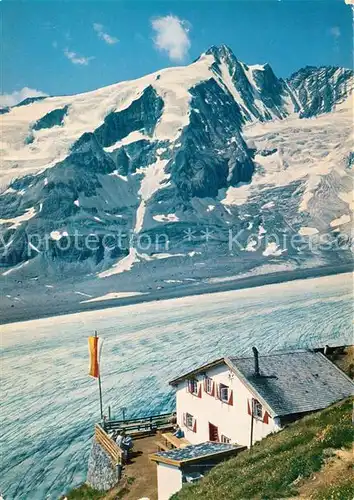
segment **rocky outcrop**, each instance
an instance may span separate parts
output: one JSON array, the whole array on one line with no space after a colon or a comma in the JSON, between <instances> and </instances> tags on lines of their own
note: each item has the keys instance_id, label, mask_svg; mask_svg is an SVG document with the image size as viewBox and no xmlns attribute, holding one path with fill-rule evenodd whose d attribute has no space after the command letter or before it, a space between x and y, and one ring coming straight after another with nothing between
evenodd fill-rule
<instances>
[{"instance_id":1,"label":"rocky outcrop","mask_svg":"<svg viewBox=\"0 0 354 500\"><path fill-rule=\"evenodd\" d=\"M30 97L26 98L14 106L15 107L27 106L29 104L46 99L48 97L46 96L38 96L34 97Z\"/></svg>"},{"instance_id":2,"label":"rocky outcrop","mask_svg":"<svg viewBox=\"0 0 354 500\"><path fill-rule=\"evenodd\" d=\"M113 464L111 459L99 443L94 440L92 446L89 459L86 483L91 487L99 491L107 491L117 484L120 479L120 472L117 466Z\"/></svg>"},{"instance_id":3,"label":"rocky outcrop","mask_svg":"<svg viewBox=\"0 0 354 500\"><path fill-rule=\"evenodd\" d=\"M39 130L53 127L62 125L64 119L67 113L69 107L65 105L65 107L53 110L34 123L32 127L33 130Z\"/></svg>"},{"instance_id":4,"label":"rocky outcrop","mask_svg":"<svg viewBox=\"0 0 354 500\"><path fill-rule=\"evenodd\" d=\"M105 117L104 122L100 127L95 130L94 134L98 142L104 147L112 146L113 144L122 139L134 131L143 130L147 135L151 135L162 112L164 103L162 99L157 94L153 87L149 86L144 91L141 97L137 99L127 108L119 112L111 112Z\"/></svg>"},{"instance_id":5,"label":"rocky outcrop","mask_svg":"<svg viewBox=\"0 0 354 500\"><path fill-rule=\"evenodd\" d=\"M353 71L348 69L336 67L320 67L306 66L290 76L288 82L296 94L301 105L300 117L306 118L316 116L322 113L331 112L337 103L341 103L353 89Z\"/></svg>"}]
</instances>

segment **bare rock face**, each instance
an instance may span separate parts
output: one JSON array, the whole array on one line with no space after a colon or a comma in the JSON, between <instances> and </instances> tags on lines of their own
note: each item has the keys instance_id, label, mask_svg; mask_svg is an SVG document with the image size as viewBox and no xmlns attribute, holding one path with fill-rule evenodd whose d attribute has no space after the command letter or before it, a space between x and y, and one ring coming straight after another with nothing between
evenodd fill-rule
<instances>
[{"instance_id":1,"label":"bare rock face","mask_svg":"<svg viewBox=\"0 0 354 500\"><path fill-rule=\"evenodd\" d=\"M344 101L352 91L353 83L353 71L348 69L335 67L317 67L307 66L294 73L288 80L289 85L293 88L298 98L301 107L300 116L305 118L317 116L322 113L327 113L333 111L336 105Z\"/></svg>"}]
</instances>

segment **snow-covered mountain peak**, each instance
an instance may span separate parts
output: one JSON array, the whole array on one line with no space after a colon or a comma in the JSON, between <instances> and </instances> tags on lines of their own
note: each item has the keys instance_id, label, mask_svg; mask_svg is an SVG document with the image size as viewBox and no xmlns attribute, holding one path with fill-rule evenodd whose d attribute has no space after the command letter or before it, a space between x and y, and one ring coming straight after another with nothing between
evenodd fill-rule
<instances>
[{"instance_id":1,"label":"snow-covered mountain peak","mask_svg":"<svg viewBox=\"0 0 354 500\"><path fill-rule=\"evenodd\" d=\"M75 262L82 268L99 266L101 270L115 259L139 254L136 243L140 235L153 234L162 229L172 242L179 243L179 253L184 253L183 230L188 226L212 225L217 235L216 244L222 246L225 231L232 227L265 227L261 220L268 218L268 226L281 233L290 221L295 233L302 225L326 232L331 222L348 213L348 169L352 162L349 150L350 113L345 106L353 88L353 72L340 68L303 68L286 80L278 78L268 63L248 65L238 60L228 46L209 48L191 65L164 69L132 81L127 81L78 95L40 98L6 110L2 114L2 151L0 208L3 252L0 261L7 266L38 258L36 252L28 254L27 243L32 232L42 235L58 234L70 240L77 231L83 239L91 233L99 235L100 242L107 232L130 231L134 237L125 248L111 250L103 249L81 253L76 250L60 251L50 245L42 259ZM340 149L336 145L341 134L345 138ZM272 207L278 205L273 211L264 213L263 206ZM329 192L325 205L322 195ZM322 133L323 128L329 131L327 136Z\"/></svg>"},{"instance_id":2,"label":"snow-covered mountain peak","mask_svg":"<svg viewBox=\"0 0 354 500\"><path fill-rule=\"evenodd\" d=\"M215 59L226 58L235 58L234 54L231 48L225 44L220 45L222 46L216 46L214 45L209 48L205 53L206 55L210 55L209 54L213 55Z\"/></svg>"}]
</instances>

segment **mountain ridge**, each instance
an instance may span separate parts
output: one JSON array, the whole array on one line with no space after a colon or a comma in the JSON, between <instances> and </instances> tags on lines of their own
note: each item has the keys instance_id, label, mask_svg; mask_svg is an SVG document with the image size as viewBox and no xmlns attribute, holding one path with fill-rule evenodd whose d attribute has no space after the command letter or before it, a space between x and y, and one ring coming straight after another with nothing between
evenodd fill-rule
<instances>
[{"instance_id":1,"label":"mountain ridge","mask_svg":"<svg viewBox=\"0 0 354 500\"><path fill-rule=\"evenodd\" d=\"M269 64L249 66L239 61L227 46L214 47L203 53L192 65L165 69L130 82L123 82L83 94L37 99L17 107L2 115L4 135L3 174L4 189L0 196L2 243L0 263L7 268L37 260L40 255L53 265L80 263L83 272L92 271L100 272L126 256L132 264L147 260L157 253L156 248L140 249L136 245L142 235L151 238L160 231L168 238L170 254L204 253L206 242L216 254L230 253L228 232L247 228L236 251L246 259L259 257L259 262L285 256L298 262L299 250L265 242L267 232L280 237L290 226L293 234L303 233L328 234L339 252L343 253L337 237L348 236L351 218L350 203L349 106L347 102L353 87L353 72L331 68L303 68L286 80L277 78ZM91 234L98 235L98 249L78 251L72 244L76 231L81 241ZM102 242L106 234L112 236L122 232L127 233L124 244L108 249ZM32 244L32 234L49 242L44 250ZM205 242L202 232L211 227L214 237ZM186 241L185 232L188 228L197 233L191 241ZM58 241L69 241L68 250L58 249ZM279 200L279 209L261 208ZM322 192L330 193L326 208L322 199ZM332 227L331 223L344 216L346 221ZM339 147L338 140L344 131L345 145ZM310 167L300 169L298 157ZM330 133L326 141L322 129L327 127ZM307 130L311 130L315 137L310 143ZM10 181L16 170L19 178ZM299 136L301 145L293 139ZM304 253L313 256L313 250Z\"/></svg>"}]
</instances>

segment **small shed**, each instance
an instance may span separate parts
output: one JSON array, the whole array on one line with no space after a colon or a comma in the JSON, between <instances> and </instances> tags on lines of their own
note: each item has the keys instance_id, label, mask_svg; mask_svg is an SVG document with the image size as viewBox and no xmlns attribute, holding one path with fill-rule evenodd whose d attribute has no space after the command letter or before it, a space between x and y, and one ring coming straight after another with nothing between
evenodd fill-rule
<instances>
[{"instance_id":1,"label":"small shed","mask_svg":"<svg viewBox=\"0 0 354 500\"><path fill-rule=\"evenodd\" d=\"M171 496L182 488L183 483L190 482L194 482L200 479L212 468L219 463L233 456L234 456L248 447L237 445L207 441L207 442L162 452L158 452L150 455L150 460L157 462L158 500L168 500Z\"/></svg>"}]
</instances>

